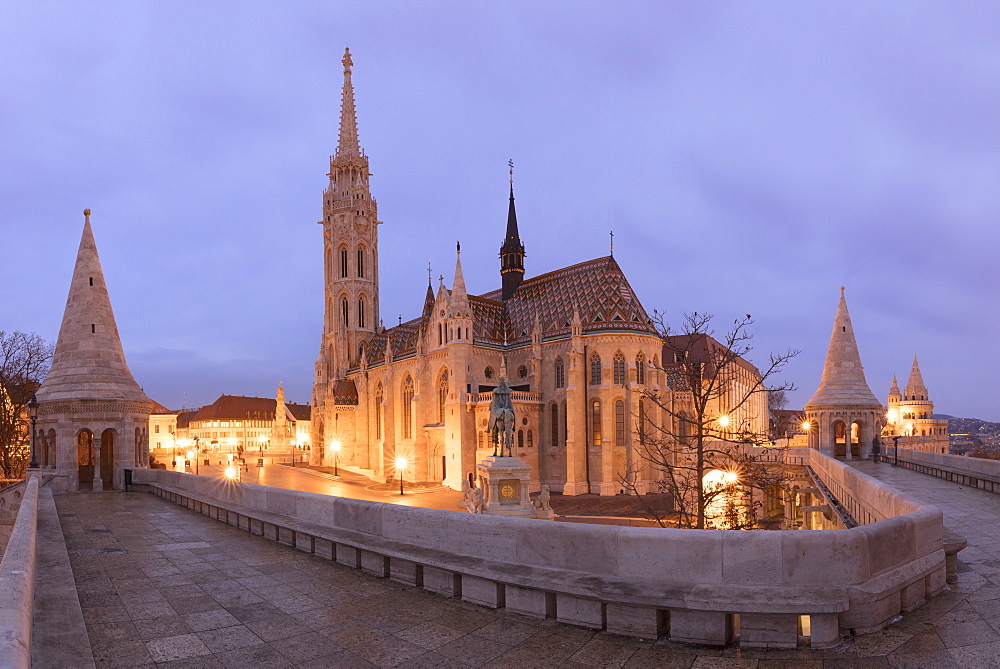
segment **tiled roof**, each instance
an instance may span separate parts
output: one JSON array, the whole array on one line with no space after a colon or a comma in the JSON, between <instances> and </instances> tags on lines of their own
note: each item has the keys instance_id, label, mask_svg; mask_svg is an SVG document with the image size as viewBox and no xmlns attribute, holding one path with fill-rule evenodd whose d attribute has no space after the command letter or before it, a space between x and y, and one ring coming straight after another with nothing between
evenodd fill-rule
<instances>
[{"instance_id":1,"label":"tiled roof","mask_svg":"<svg viewBox=\"0 0 1000 669\"><path fill-rule=\"evenodd\" d=\"M359 401L357 389L353 380L347 379L344 379L335 381L333 391L335 405L357 405Z\"/></svg>"},{"instance_id":2,"label":"tiled roof","mask_svg":"<svg viewBox=\"0 0 1000 669\"><path fill-rule=\"evenodd\" d=\"M152 401L153 407L152 405L151 415L166 414L173 414L178 412L176 412L168 409L164 406L154 400Z\"/></svg>"},{"instance_id":3,"label":"tiled roof","mask_svg":"<svg viewBox=\"0 0 1000 669\"><path fill-rule=\"evenodd\" d=\"M579 312L584 332L615 330L645 332L656 336L656 330L614 258L610 256L584 262L524 280L512 297L505 302L500 301L502 290L498 289L480 296L468 296L474 319L474 341L478 344L502 345L506 337L507 344L518 344L530 341L537 313L543 336L569 334L575 309ZM372 334L365 343L366 356L369 365L379 364L384 360L386 347L391 342L393 358L415 351L419 332L426 327L430 314L426 298L422 316L402 324Z\"/></svg>"},{"instance_id":4,"label":"tiled roof","mask_svg":"<svg viewBox=\"0 0 1000 669\"><path fill-rule=\"evenodd\" d=\"M311 419L311 408L309 405L291 404L286 403L286 408L288 411L296 421L306 421Z\"/></svg>"},{"instance_id":5,"label":"tiled roof","mask_svg":"<svg viewBox=\"0 0 1000 669\"><path fill-rule=\"evenodd\" d=\"M188 428L193 417L198 413L198 409L192 410L182 411L178 413L176 425L178 429L184 428Z\"/></svg>"},{"instance_id":6,"label":"tiled roof","mask_svg":"<svg viewBox=\"0 0 1000 669\"><path fill-rule=\"evenodd\" d=\"M242 420L246 419L263 420L274 420L276 405L276 400L267 398L222 395L215 402L200 409L192 419L194 421L225 420Z\"/></svg>"}]
</instances>

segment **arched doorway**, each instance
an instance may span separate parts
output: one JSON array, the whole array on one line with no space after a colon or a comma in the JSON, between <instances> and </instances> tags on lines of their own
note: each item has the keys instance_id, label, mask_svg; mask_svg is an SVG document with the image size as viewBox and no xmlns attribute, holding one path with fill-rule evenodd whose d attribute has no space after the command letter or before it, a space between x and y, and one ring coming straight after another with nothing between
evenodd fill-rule
<instances>
[{"instance_id":1,"label":"arched doorway","mask_svg":"<svg viewBox=\"0 0 1000 669\"><path fill-rule=\"evenodd\" d=\"M110 490L114 489L114 453L116 437L116 432L112 429L106 429L101 433L100 456L100 464L102 481L104 490Z\"/></svg>"},{"instance_id":2,"label":"arched doorway","mask_svg":"<svg viewBox=\"0 0 1000 669\"><path fill-rule=\"evenodd\" d=\"M861 436L864 425L859 421L854 421L851 425L851 433L850 448L852 457L858 458L861 457Z\"/></svg>"},{"instance_id":3,"label":"arched doorway","mask_svg":"<svg viewBox=\"0 0 1000 669\"><path fill-rule=\"evenodd\" d=\"M77 461L78 465L79 487L80 490L91 490L94 476L94 466L93 449L94 437L92 431L84 429L77 433L76 442Z\"/></svg>"},{"instance_id":4,"label":"arched doorway","mask_svg":"<svg viewBox=\"0 0 1000 669\"><path fill-rule=\"evenodd\" d=\"M431 481L443 481L446 475L446 464L443 445L439 444L435 444L431 451L432 455L429 459L429 473Z\"/></svg>"},{"instance_id":5,"label":"arched doorway","mask_svg":"<svg viewBox=\"0 0 1000 669\"><path fill-rule=\"evenodd\" d=\"M831 427L833 431L833 435L834 457L845 457L847 453L847 429L844 422L837 420Z\"/></svg>"}]
</instances>

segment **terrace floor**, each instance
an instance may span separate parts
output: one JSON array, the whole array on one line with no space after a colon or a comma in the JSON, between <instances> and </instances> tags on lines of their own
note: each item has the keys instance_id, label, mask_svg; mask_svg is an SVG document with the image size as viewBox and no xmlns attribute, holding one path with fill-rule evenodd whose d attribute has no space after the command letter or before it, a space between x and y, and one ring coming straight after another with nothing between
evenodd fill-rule
<instances>
[{"instance_id":1,"label":"terrace floor","mask_svg":"<svg viewBox=\"0 0 1000 669\"><path fill-rule=\"evenodd\" d=\"M915 497L942 507L947 525L967 538L970 546L960 553L959 584L880 633L845 639L836 649L763 650L699 648L655 640L640 641L482 608L356 571L241 531L145 493L85 493L54 497L80 602L74 614L86 639L68 666L93 667L536 667L974 667L1000 667L1000 497L888 465L850 463ZM73 624L75 602L67 602L56 614L48 613L44 625Z\"/></svg>"}]
</instances>

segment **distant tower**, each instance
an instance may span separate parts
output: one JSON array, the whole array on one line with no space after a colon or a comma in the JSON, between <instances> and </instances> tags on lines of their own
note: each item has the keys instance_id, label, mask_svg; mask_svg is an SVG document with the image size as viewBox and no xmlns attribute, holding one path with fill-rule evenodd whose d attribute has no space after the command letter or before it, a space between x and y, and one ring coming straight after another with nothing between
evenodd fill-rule
<instances>
[{"instance_id":1,"label":"distant tower","mask_svg":"<svg viewBox=\"0 0 1000 669\"><path fill-rule=\"evenodd\" d=\"M49 373L35 395L40 405L36 437L36 450L41 467L54 470L66 478L59 485L67 490L119 488L123 483L123 469L148 466L148 423L153 404L133 378L126 362L90 223L90 209L84 209L85 222L65 309Z\"/></svg>"},{"instance_id":2,"label":"distant tower","mask_svg":"<svg viewBox=\"0 0 1000 669\"><path fill-rule=\"evenodd\" d=\"M837 456L866 457L874 440L879 437L884 421L883 407L867 384L844 293L844 287L840 287L841 293L822 377L817 391L805 406L806 418L810 424L809 437L810 447L821 449Z\"/></svg>"},{"instance_id":3,"label":"distant tower","mask_svg":"<svg viewBox=\"0 0 1000 669\"><path fill-rule=\"evenodd\" d=\"M502 300L506 301L514 295L524 276L525 271L524 266L525 248L519 236L516 215L513 191L513 165L510 161L510 191L508 217L505 239L500 249L502 289Z\"/></svg>"},{"instance_id":4,"label":"distant tower","mask_svg":"<svg viewBox=\"0 0 1000 669\"><path fill-rule=\"evenodd\" d=\"M344 378L349 367L357 363L360 345L375 329L379 322L378 289L378 227L377 204L370 194L368 158L359 146L351 68L353 63L348 49L343 57L344 75L339 140L336 152L330 159L329 182L323 196L324 269L325 313L320 355L317 362L314 399L322 400L333 381Z\"/></svg>"},{"instance_id":5,"label":"distant tower","mask_svg":"<svg viewBox=\"0 0 1000 669\"><path fill-rule=\"evenodd\" d=\"M946 418L934 419L934 404L930 398L915 354L910 375L904 391L900 393L895 377L888 397L887 424L884 433L888 436L908 437L899 446L941 453L948 453L948 422Z\"/></svg>"}]
</instances>

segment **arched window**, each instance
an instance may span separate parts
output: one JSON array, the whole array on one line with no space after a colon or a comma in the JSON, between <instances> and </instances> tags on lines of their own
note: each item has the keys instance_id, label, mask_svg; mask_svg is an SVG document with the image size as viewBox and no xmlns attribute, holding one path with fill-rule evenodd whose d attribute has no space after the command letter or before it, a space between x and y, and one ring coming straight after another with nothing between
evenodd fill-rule
<instances>
[{"instance_id":1,"label":"arched window","mask_svg":"<svg viewBox=\"0 0 1000 669\"><path fill-rule=\"evenodd\" d=\"M561 357L557 357L555 363L555 388L561 388L565 387L565 369L563 360ZM556 408L554 404L552 408Z\"/></svg>"},{"instance_id":2,"label":"arched window","mask_svg":"<svg viewBox=\"0 0 1000 669\"><path fill-rule=\"evenodd\" d=\"M325 278L328 282L332 277L332 252L330 248L327 248L325 254L324 260Z\"/></svg>"},{"instance_id":3,"label":"arched window","mask_svg":"<svg viewBox=\"0 0 1000 669\"><path fill-rule=\"evenodd\" d=\"M439 323L438 326L438 346L443 345L443 327L441 323Z\"/></svg>"},{"instance_id":4,"label":"arched window","mask_svg":"<svg viewBox=\"0 0 1000 669\"><path fill-rule=\"evenodd\" d=\"M644 399L640 399L638 406L638 438L640 444L645 444L647 437L646 403Z\"/></svg>"},{"instance_id":5,"label":"arched window","mask_svg":"<svg viewBox=\"0 0 1000 669\"><path fill-rule=\"evenodd\" d=\"M376 439L381 439L383 436L383 422L384 410L383 403L384 395L382 383L380 381L377 386L375 396L376 415L375 420L375 433Z\"/></svg>"},{"instance_id":6,"label":"arched window","mask_svg":"<svg viewBox=\"0 0 1000 669\"><path fill-rule=\"evenodd\" d=\"M626 364L624 355L620 352L617 352L614 357L613 362L613 383L617 385L625 385L625 372Z\"/></svg>"},{"instance_id":7,"label":"arched window","mask_svg":"<svg viewBox=\"0 0 1000 669\"><path fill-rule=\"evenodd\" d=\"M347 297L343 297L341 302L342 320L343 326L347 327L349 323L349 307Z\"/></svg>"},{"instance_id":8,"label":"arched window","mask_svg":"<svg viewBox=\"0 0 1000 669\"><path fill-rule=\"evenodd\" d=\"M366 327L365 323L366 319L365 300L364 297L360 297L358 303L358 327L362 328Z\"/></svg>"},{"instance_id":9,"label":"arched window","mask_svg":"<svg viewBox=\"0 0 1000 669\"><path fill-rule=\"evenodd\" d=\"M346 247L341 247L340 252L340 274L341 278L348 278L348 253Z\"/></svg>"},{"instance_id":10,"label":"arched window","mask_svg":"<svg viewBox=\"0 0 1000 669\"><path fill-rule=\"evenodd\" d=\"M402 392L402 409L403 431L403 439L411 439L413 434L412 417L412 402L414 394L414 385L411 377L408 374L403 381Z\"/></svg>"},{"instance_id":11,"label":"arched window","mask_svg":"<svg viewBox=\"0 0 1000 669\"><path fill-rule=\"evenodd\" d=\"M640 385L645 384L645 359L643 354L639 353L636 358L636 383Z\"/></svg>"},{"instance_id":12,"label":"arched window","mask_svg":"<svg viewBox=\"0 0 1000 669\"><path fill-rule=\"evenodd\" d=\"M601 385L601 359L599 354L595 353L591 358L591 377L590 381L591 385Z\"/></svg>"},{"instance_id":13,"label":"arched window","mask_svg":"<svg viewBox=\"0 0 1000 669\"><path fill-rule=\"evenodd\" d=\"M615 402L615 446L623 446L625 443L625 412L624 403L621 399Z\"/></svg>"},{"instance_id":14,"label":"arched window","mask_svg":"<svg viewBox=\"0 0 1000 669\"><path fill-rule=\"evenodd\" d=\"M363 248L358 248L357 253L357 276L362 279L365 275L365 253Z\"/></svg>"},{"instance_id":15,"label":"arched window","mask_svg":"<svg viewBox=\"0 0 1000 669\"><path fill-rule=\"evenodd\" d=\"M559 410L557 404L553 403L551 406L551 448L556 448L559 443Z\"/></svg>"},{"instance_id":16,"label":"arched window","mask_svg":"<svg viewBox=\"0 0 1000 669\"><path fill-rule=\"evenodd\" d=\"M601 409L600 402L595 399L592 403L592 446L596 447L600 447L602 443L601 424Z\"/></svg>"},{"instance_id":17,"label":"arched window","mask_svg":"<svg viewBox=\"0 0 1000 669\"><path fill-rule=\"evenodd\" d=\"M517 446L520 450L524 448L524 430L518 430L517 441Z\"/></svg>"},{"instance_id":18,"label":"arched window","mask_svg":"<svg viewBox=\"0 0 1000 669\"><path fill-rule=\"evenodd\" d=\"M439 418L438 422L443 423L445 422L445 405L446 405L449 388L448 381L448 374L447 370L444 370L439 380L438 389Z\"/></svg>"},{"instance_id":19,"label":"arched window","mask_svg":"<svg viewBox=\"0 0 1000 669\"><path fill-rule=\"evenodd\" d=\"M527 434L527 447L531 449L534 445L533 440L533 431L528 429Z\"/></svg>"}]
</instances>

